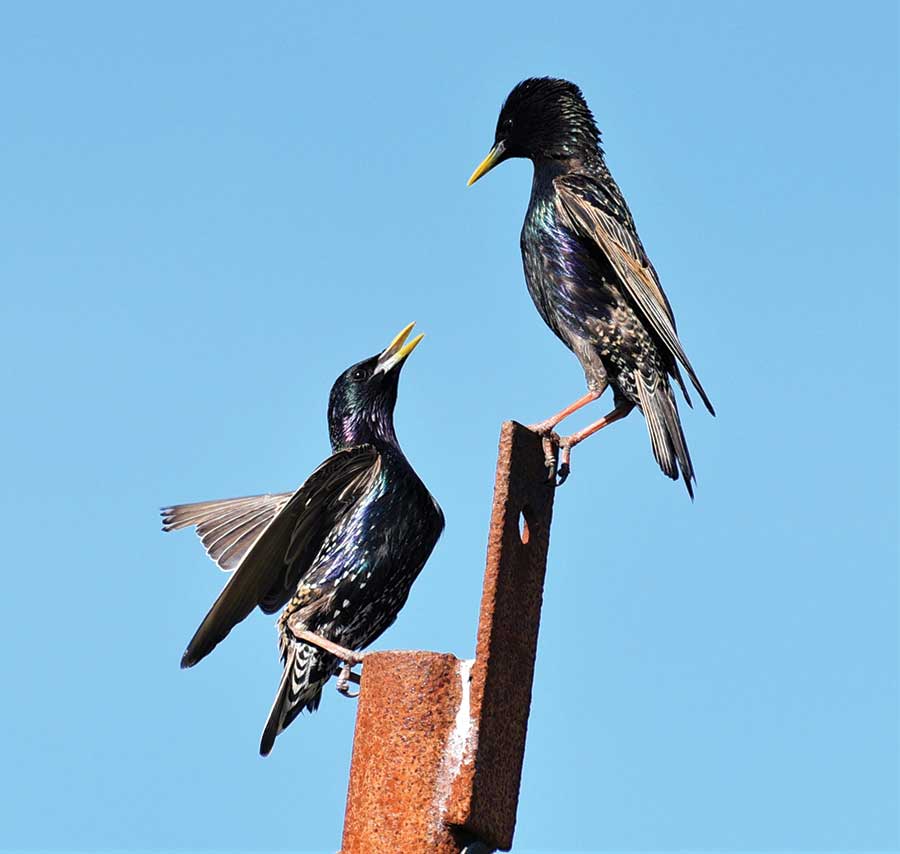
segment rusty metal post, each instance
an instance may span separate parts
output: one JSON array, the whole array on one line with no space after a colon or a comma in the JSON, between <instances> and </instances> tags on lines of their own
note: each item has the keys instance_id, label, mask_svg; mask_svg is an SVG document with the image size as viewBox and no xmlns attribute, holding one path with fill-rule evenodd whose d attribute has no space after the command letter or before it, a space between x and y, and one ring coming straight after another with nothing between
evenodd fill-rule
<instances>
[{"instance_id":1,"label":"rusty metal post","mask_svg":"<svg viewBox=\"0 0 900 854\"><path fill-rule=\"evenodd\" d=\"M341 854L458 854L468 842L479 840L496 849L509 850L512 844L530 704L554 492L547 480L540 438L513 421L502 426L475 661L461 661L451 654L410 651L369 653L363 669Z\"/></svg>"}]
</instances>

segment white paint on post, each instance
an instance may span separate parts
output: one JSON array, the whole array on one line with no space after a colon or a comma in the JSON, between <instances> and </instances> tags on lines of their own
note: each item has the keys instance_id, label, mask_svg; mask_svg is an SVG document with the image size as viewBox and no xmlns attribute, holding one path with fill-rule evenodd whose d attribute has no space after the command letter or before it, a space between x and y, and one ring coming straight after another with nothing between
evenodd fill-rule
<instances>
[{"instance_id":1,"label":"white paint on post","mask_svg":"<svg viewBox=\"0 0 900 854\"><path fill-rule=\"evenodd\" d=\"M471 712L471 673L475 659L461 660L458 665L458 674L461 681L460 704L452 727L449 733L435 785L435 822L443 822L448 800L455 780L464 762L474 754L474 743L477 731Z\"/></svg>"}]
</instances>

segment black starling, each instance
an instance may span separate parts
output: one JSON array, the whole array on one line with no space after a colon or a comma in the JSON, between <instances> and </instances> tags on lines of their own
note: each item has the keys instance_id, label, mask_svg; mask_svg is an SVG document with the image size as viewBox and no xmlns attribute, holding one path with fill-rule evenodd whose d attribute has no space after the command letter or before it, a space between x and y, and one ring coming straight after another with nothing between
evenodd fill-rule
<instances>
[{"instance_id":1,"label":"black starling","mask_svg":"<svg viewBox=\"0 0 900 854\"><path fill-rule=\"evenodd\" d=\"M562 456L559 474L561 483L568 474L571 448L603 427L627 415L637 405L645 417L655 458L666 475L675 480L680 472L692 498L694 473L668 377L679 383L688 405L692 405L679 371L680 362L710 413L716 414L679 341L671 308L639 237L629 209L604 160L599 130L579 88L569 81L547 78L525 79L512 90L500 111L493 148L468 181L470 185L499 163L511 157L528 157L534 164L532 191L521 235L521 247L528 290L543 320L578 358L586 375L588 393L554 416L532 427L543 435L549 452L555 425L599 396L611 384L615 403L612 412L582 430L559 440ZM553 470L553 454L548 452L548 466Z\"/></svg>"},{"instance_id":2,"label":"black starling","mask_svg":"<svg viewBox=\"0 0 900 854\"><path fill-rule=\"evenodd\" d=\"M343 668L337 687L346 693L349 665L360 659L349 651L367 647L393 623L445 526L442 511L402 453L392 420L402 364L423 336L405 343L413 324L409 324L382 353L348 368L336 381L330 393L328 420L333 455L320 465L296 492L179 505L162 510L165 531L194 525L208 553L222 569L235 571L186 648L181 665L189 668L208 655L225 636L258 605L265 614L285 608L277 623L284 673L262 737L260 753L267 756L276 738L303 709L316 710L325 682ZM341 659L322 651L322 644L340 654ZM304 636L321 644L303 643Z\"/></svg>"}]
</instances>

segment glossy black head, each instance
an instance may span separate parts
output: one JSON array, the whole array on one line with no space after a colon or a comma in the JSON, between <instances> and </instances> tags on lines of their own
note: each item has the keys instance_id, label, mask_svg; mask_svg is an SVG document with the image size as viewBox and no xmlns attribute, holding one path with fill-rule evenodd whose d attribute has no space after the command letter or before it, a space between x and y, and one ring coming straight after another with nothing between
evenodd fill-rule
<instances>
[{"instance_id":1,"label":"glossy black head","mask_svg":"<svg viewBox=\"0 0 900 854\"><path fill-rule=\"evenodd\" d=\"M405 360L424 336L420 334L408 342L405 342L414 324L408 324L382 353L351 366L338 377L331 390L328 413L329 431L333 451L364 443L397 445L393 422L393 413L397 398L399 376Z\"/></svg>"},{"instance_id":2,"label":"glossy black head","mask_svg":"<svg viewBox=\"0 0 900 854\"><path fill-rule=\"evenodd\" d=\"M501 109L495 134L494 147L469 180L470 185L497 164L512 157L524 157L534 160L579 158L585 160L600 154L600 135L593 117L578 86L566 80L547 78L530 78L518 84L510 93Z\"/></svg>"}]
</instances>

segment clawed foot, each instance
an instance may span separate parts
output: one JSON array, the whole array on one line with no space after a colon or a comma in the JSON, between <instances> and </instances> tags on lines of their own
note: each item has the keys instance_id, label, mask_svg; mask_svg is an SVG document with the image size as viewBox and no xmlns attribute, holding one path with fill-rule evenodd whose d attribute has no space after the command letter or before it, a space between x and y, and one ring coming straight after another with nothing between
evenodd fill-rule
<instances>
[{"instance_id":1,"label":"clawed foot","mask_svg":"<svg viewBox=\"0 0 900 854\"><path fill-rule=\"evenodd\" d=\"M557 450L559 446L560 438L555 432L551 431L542 435L542 446L544 453L544 461L547 472L547 482L553 482L556 480L557 470Z\"/></svg>"},{"instance_id":2,"label":"clawed foot","mask_svg":"<svg viewBox=\"0 0 900 854\"><path fill-rule=\"evenodd\" d=\"M569 456L567 447L561 463L557 468L558 451L564 448L567 437L562 439L553 429L553 419L528 426L529 430L541 435L545 466L548 472L547 477L547 482L554 482L558 487L564 483L569 473Z\"/></svg>"},{"instance_id":3,"label":"clawed foot","mask_svg":"<svg viewBox=\"0 0 900 854\"><path fill-rule=\"evenodd\" d=\"M552 418L535 424L527 425L527 429L541 436L545 462L545 466L548 470L547 481L551 482L555 481L557 470L557 448L559 444L559 436L552 430L556 423Z\"/></svg>"},{"instance_id":4,"label":"clawed foot","mask_svg":"<svg viewBox=\"0 0 900 854\"><path fill-rule=\"evenodd\" d=\"M563 450L565 440L561 440L553 430L561 421L598 398L603 389L592 389L583 396L552 417L527 427L542 437L542 443L545 456L545 464L548 471L548 481L552 482L556 480L557 485L561 485L566 479L569 473L568 455L565 455L559 468L557 470L557 449Z\"/></svg>"},{"instance_id":5,"label":"clawed foot","mask_svg":"<svg viewBox=\"0 0 900 854\"><path fill-rule=\"evenodd\" d=\"M561 438L551 429L559 420L559 416L529 427L533 431L542 435L545 463L550 472L549 481L556 477L556 485L561 486L567 479L570 473L570 460L572 448L604 427L628 415L636 404L627 401L619 402L612 412L576 433ZM566 415L595 398L596 394L590 393L561 414ZM560 459L557 467L555 449L558 449Z\"/></svg>"},{"instance_id":6,"label":"clawed foot","mask_svg":"<svg viewBox=\"0 0 900 854\"><path fill-rule=\"evenodd\" d=\"M558 475L557 486L561 486L567 479L570 473L570 463L571 449L573 445L570 435L559 440L560 458L560 463L557 474Z\"/></svg>"},{"instance_id":7,"label":"clawed foot","mask_svg":"<svg viewBox=\"0 0 900 854\"><path fill-rule=\"evenodd\" d=\"M360 676L351 669L352 665L344 661L337 680L336 687L337 691L344 696L351 699L358 697L360 692L351 690L350 684L360 684Z\"/></svg>"},{"instance_id":8,"label":"clawed foot","mask_svg":"<svg viewBox=\"0 0 900 854\"><path fill-rule=\"evenodd\" d=\"M542 445L545 457L545 466L548 471L547 482L554 482L557 487L564 484L570 473L570 465L571 449L578 441L576 436L561 437L552 430L542 435ZM528 429L536 431L534 426Z\"/></svg>"}]
</instances>

